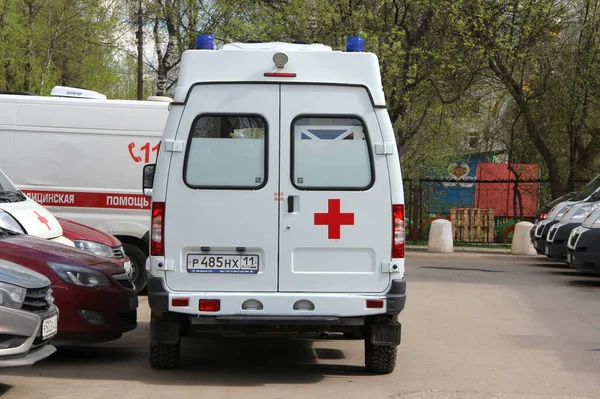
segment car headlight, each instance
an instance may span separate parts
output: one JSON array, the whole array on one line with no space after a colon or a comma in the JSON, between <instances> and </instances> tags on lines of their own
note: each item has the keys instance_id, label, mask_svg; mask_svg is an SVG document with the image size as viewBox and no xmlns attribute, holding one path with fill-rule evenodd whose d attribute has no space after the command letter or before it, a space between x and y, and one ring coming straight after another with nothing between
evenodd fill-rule
<instances>
[{"instance_id":1,"label":"car headlight","mask_svg":"<svg viewBox=\"0 0 600 399\"><path fill-rule=\"evenodd\" d=\"M25 299L26 295L26 289L21 287L5 283L0 283L0 306L11 307L9 308L20 309Z\"/></svg>"},{"instance_id":2,"label":"car headlight","mask_svg":"<svg viewBox=\"0 0 600 399\"><path fill-rule=\"evenodd\" d=\"M80 249L90 252L94 253L96 255L106 257L113 257L113 252L111 247L97 242L85 240L73 240L75 246Z\"/></svg>"},{"instance_id":3,"label":"car headlight","mask_svg":"<svg viewBox=\"0 0 600 399\"><path fill-rule=\"evenodd\" d=\"M111 284L107 277L103 274L94 270L84 267L47 261L46 263L66 282L71 284L90 288L99 287L109 287Z\"/></svg>"},{"instance_id":4,"label":"car headlight","mask_svg":"<svg viewBox=\"0 0 600 399\"><path fill-rule=\"evenodd\" d=\"M583 207L578 210L575 213L571 218L575 220L582 219L588 215L589 213L590 207Z\"/></svg>"},{"instance_id":5,"label":"car headlight","mask_svg":"<svg viewBox=\"0 0 600 399\"><path fill-rule=\"evenodd\" d=\"M0 227L13 231L18 233L25 234L25 232L18 222L13 218L10 214L3 210L0 210Z\"/></svg>"}]
</instances>

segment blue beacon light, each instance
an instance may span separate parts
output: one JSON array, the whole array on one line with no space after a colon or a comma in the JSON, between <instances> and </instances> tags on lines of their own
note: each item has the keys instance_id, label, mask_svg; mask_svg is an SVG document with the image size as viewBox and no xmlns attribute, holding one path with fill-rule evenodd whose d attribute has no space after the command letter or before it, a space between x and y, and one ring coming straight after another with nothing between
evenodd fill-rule
<instances>
[{"instance_id":1,"label":"blue beacon light","mask_svg":"<svg viewBox=\"0 0 600 399\"><path fill-rule=\"evenodd\" d=\"M348 37L346 40L346 51L349 52L364 52L364 39L361 37L354 36L356 37Z\"/></svg>"},{"instance_id":2,"label":"blue beacon light","mask_svg":"<svg viewBox=\"0 0 600 399\"><path fill-rule=\"evenodd\" d=\"M207 34L198 34L196 37L196 44L195 48L198 50L214 50L214 39L213 35Z\"/></svg>"}]
</instances>

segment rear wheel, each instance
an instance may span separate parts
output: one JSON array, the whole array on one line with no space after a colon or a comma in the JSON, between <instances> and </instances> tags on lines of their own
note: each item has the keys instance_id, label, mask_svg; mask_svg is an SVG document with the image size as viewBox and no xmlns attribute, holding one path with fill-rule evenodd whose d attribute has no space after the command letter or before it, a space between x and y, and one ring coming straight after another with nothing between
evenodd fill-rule
<instances>
[{"instance_id":1,"label":"rear wheel","mask_svg":"<svg viewBox=\"0 0 600 399\"><path fill-rule=\"evenodd\" d=\"M139 293L145 289L147 281L147 275L145 267L146 255L141 249L136 246L129 243L123 243L123 248L126 254L130 258L131 264L131 274L129 277L130 281L134 284L138 293Z\"/></svg>"},{"instance_id":2,"label":"rear wheel","mask_svg":"<svg viewBox=\"0 0 600 399\"><path fill-rule=\"evenodd\" d=\"M369 372L380 374L388 374L393 372L395 368L397 356L397 346L390 346L374 345L371 341L369 337L365 337L365 366Z\"/></svg>"},{"instance_id":3,"label":"rear wheel","mask_svg":"<svg viewBox=\"0 0 600 399\"><path fill-rule=\"evenodd\" d=\"M160 344L150 343L150 363L153 369L175 369L179 367L180 357L180 340L176 343L172 344Z\"/></svg>"}]
</instances>

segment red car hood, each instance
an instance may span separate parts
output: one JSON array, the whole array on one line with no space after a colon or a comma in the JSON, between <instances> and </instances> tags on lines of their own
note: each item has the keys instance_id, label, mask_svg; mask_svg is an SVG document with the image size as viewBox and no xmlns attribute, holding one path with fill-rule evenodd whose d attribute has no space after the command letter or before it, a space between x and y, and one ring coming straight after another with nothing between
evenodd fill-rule
<instances>
[{"instance_id":1,"label":"red car hood","mask_svg":"<svg viewBox=\"0 0 600 399\"><path fill-rule=\"evenodd\" d=\"M85 251L62 244L53 242L33 236L25 235L19 236L0 236L0 258L21 265L46 276L53 282L59 279L55 272L45 263L47 261L72 265L88 267L102 272L106 274L116 274L125 272L123 268L119 265Z\"/></svg>"},{"instance_id":2,"label":"red car hood","mask_svg":"<svg viewBox=\"0 0 600 399\"><path fill-rule=\"evenodd\" d=\"M86 225L67 219L55 217L62 227L63 234L67 239L74 240L79 239L92 241L113 247L120 246L121 242L112 235Z\"/></svg>"}]
</instances>

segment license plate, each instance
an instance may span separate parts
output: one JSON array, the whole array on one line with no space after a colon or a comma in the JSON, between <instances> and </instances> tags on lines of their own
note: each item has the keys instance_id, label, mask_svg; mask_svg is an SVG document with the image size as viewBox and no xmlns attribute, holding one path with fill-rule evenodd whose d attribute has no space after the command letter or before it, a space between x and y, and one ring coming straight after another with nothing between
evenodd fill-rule
<instances>
[{"instance_id":1,"label":"license plate","mask_svg":"<svg viewBox=\"0 0 600 399\"><path fill-rule=\"evenodd\" d=\"M223 255L219 254L203 255L189 254L187 257L187 271L191 273L226 273L249 274L254 274L258 273L259 267L259 255Z\"/></svg>"},{"instance_id":2,"label":"license plate","mask_svg":"<svg viewBox=\"0 0 600 399\"><path fill-rule=\"evenodd\" d=\"M46 339L56 334L58 326L58 315L55 315L47 319L43 320L42 327L42 339Z\"/></svg>"},{"instance_id":3,"label":"license plate","mask_svg":"<svg viewBox=\"0 0 600 399\"><path fill-rule=\"evenodd\" d=\"M124 264L124 268L127 275L127 276L131 277L132 273L132 270L131 261L126 261Z\"/></svg>"}]
</instances>

